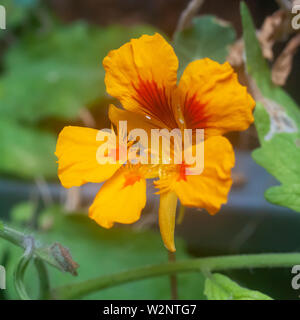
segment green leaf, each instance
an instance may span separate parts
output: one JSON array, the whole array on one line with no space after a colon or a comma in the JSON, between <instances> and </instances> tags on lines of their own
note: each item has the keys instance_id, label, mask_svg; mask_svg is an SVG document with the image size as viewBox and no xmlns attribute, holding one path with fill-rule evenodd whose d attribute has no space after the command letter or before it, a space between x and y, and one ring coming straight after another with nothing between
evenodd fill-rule
<instances>
[{"instance_id":1,"label":"green leaf","mask_svg":"<svg viewBox=\"0 0 300 320\"><path fill-rule=\"evenodd\" d=\"M256 29L255 27L248 9L245 3L241 1L241 12L243 31L243 36L245 47L247 64L246 65L248 73L255 78L261 90L261 85L264 85L266 82L269 86L271 83L271 74L266 61L263 57L261 48L256 36Z\"/></svg>"},{"instance_id":2,"label":"green leaf","mask_svg":"<svg viewBox=\"0 0 300 320\"><path fill-rule=\"evenodd\" d=\"M271 202L278 205L285 206L293 210L300 212L300 184L289 184L291 185L286 185L273 187L267 190L265 194L266 199Z\"/></svg>"},{"instance_id":3,"label":"green leaf","mask_svg":"<svg viewBox=\"0 0 300 320\"><path fill-rule=\"evenodd\" d=\"M154 29L146 26L123 27L119 26L113 26L105 28L100 28L89 26L83 23L74 23L68 26L57 26L48 34L37 34L29 35L19 43L8 50L5 57L5 72L0 81L0 116L28 122L34 122L47 117L56 117L66 119L75 119L83 107L87 107L97 99L106 96L104 81L104 70L101 62L111 49L116 49L131 39L138 37L144 33L154 34Z\"/></svg>"},{"instance_id":4,"label":"green leaf","mask_svg":"<svg viewBox=\"0 0 300 320\"><path fill-rule=\"evenodd\" d=\"M267 63L263 57L259 43L256 36L256 31L250 14L246 5L242 1L241 6L241 12L243 28L243 36L245 44L247 73L253 78L252 90L257 101L256 109L254 114L255 118L255 124L260 141L261 147L254 151L252 155L255 161L263 167L279 181L283 184L283 189L274 189L277 190L288 190L290 191L282 198L278 192L271 191L267 191L265 195L268 201L288 207L300 212L298 204L299 200L299 195L295 188L290 188L290 186L300 184L300 109L282 88L275 86L271 80L271 74Z\"/></svg>"},{"instance_id":5,"label":"green leaf","mask_svg":"<svg viewBox=\"0 0 300 320\"><path fill-rule=\"evenodd\" d=\"M236 37L235 32L231 25L222 21L217 19L215 16L208 15L194 18L190 27L180 32L175 34L174 47L180 63L180 70L183 71L187 64L193 61L207 57L219 62L222 63L224 62L228 53L228 46L233 43Z\"/></svg>"},{"instance_id":6,"label":"green leaf","mask_svg":"<svg viewBox=\"0 0 300 320\"><path fill-rule=\"evenodd\" d=\"M77 277L73 277L69 274L60 272L54 268L48 268L51 281L51 287L60 286L70 283L82 281L96 277L147 265L166 262L168 258L159 233L147 231L138 231L128 228L114 228L107 230L100 227L94 222L82 214L66 215L61 208L56 206L51 208L54 219L53 228L46 233L42 233L37 237L44 243L60 242L70 250L73 260L80 264ZM168 275L156 278L151 278L110 288L91 294L85 297L91 299L170 299L170 287ZM178 274L178 281L180 299L195 299L204 298L202 294L204 287L204 279L202 275L198 274ZM10 281L15 262L20 255L20 249L10 246L10 261L6 269L8 282L6 291L10 298L16 298L16 293ZM30 296L35 297L37 293L37 280L34 268L29 268L26 279L26 287ZM177 252L177 259L183 259L188 257L185 251L182 241L178 238L176 242ZM51 211L49 207L47 214ZM1 249L0 251L0 262L1 260Z\"/></svg>"},{"instance_id":7,"label":"green leaf","mask_svg":"<svg viewBox=\"0 0 300 320\"><path fill-rule=\"evenodd\" d=\"M229 278L221 274L213 274L210 278L205 279L205 290L204 292L208 299L209 300L273 300L270 297L258 291L251 290L244 288L240 286Z\"/></svg>"},{"instance_id":8,"label":"green leaf","mask_svg":"<svg viewBox=\"0 0 300 320\"><path fill-rule=\"evenodd\" d=\"M300 169L299 171L300 148L296 148L296 142L297 136L288 134L278 134L269 142L263 144L261 148L255 150L252 155L255 161L260 165L266 168L268 172L274 176L278 180L282 183L287 185L296 183L298 180L300 183Z\"/></svg>"},{"instance_id":9,"label":"green leaf","mask_svg":"<svg viewBox=\"0 0 300 320\"><path fill-rule=\"evenodd\" d=\"M56 141L56 137L54 135L35 129L25 127L11 121L0 119L0 171L3 172L18 175L26 178L42 176L49 177L56 175L56 159L54 155Z\"/></svg>"}]
</instances>

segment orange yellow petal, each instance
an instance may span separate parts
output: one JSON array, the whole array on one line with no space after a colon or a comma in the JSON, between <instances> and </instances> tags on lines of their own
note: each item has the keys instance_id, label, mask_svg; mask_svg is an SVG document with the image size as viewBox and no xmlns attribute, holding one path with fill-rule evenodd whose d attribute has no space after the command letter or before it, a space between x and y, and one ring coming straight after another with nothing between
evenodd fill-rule
<instances>
[{"instance_id":1,"label":"orange yellow petal","mask_svg":"<svg viewBox=\"0 0 300 320\"><path fill-rule=\"evenodd\" d=\"M207 58L189 63L180 80L178 88L181 101L180 103L185 121L186 127L190 129L198 128L205 129L205 136L220 135L230 131L239 131L246 130L253 121L252 111L255 105L255 103L251 96L247 93L247 89L239 83L237 75L228 63L220 64Z\"/></svg>"},{"instance_id":2,"label":"orange yellow petal","mask_svg":"<svg viewBox=\"0 0 300 320\"><path fill-rule=\"evenodd\" d=\"M199 175L187 175L185 179L181 179L177 180L174 186L174 190L178 196L182 204L186 206L197 207L206 209L212 215L218 212L223 204L227 202L227 197L232 184L231 174L231 170L235 163L234 152L230 142L225 138L220 136L208 138L204 144L204 167L203 172Z\"/></svg>"},{"instance_id":3,"label":"orange yellow petal","mask_svg":"<svg viewBox=\"0 0 300 320\"><path fill-rule=\"evenodd\" d=\"M162 128L162 123L153 119L149 119L145 117L145 115L140 114L130 111L118 108L113 105L109 105L109 119L118 129L120 121L126 121L127 123L127 127L128 133L132 130L141 128L142 129L146 131L149 137L151 137L151 129L160 128Z\"/></svg>"},{"instance_id":4,"label":"orange yellow petal","mask_svg":"<svg viewBox=\"0 0 300 320\"><path fill-rule=\"evenodd\" d=\"M161 122L166 126L172 128L176 127L177 123L172 110L174 106L172 102L172 94L176 86L177 78L178 60L172 47L166 42L162 36L156 33L152 36L144 35L138 39L133 39L118 49L112 51L104 58L103 63L106 72L105 81L107 92L112 96L119 99L125 109L142 114Z\"/></svg>"},{"instance_id":5,"label":"orange yellow petal","mask_svg":"<svg viewBox=\"0 0 300 320\"><path fill-rule=\"evenodd\" d=\"M184 173L181 167L185 167L184 164L171 168L167 168L165 176L156 182L156 186L161 190L158 192L166 192L172 190L176 193L181 202L184 206L193 207L204 208L211 214L217 213L220 209L221 205L227 202L227 197L232 184L231 174L231 170L234 165L234 151L229 141L225 138L221 136L217 136L206 139L204 143L204 168L201 174L199 175L184 174Z\"/></svg>"},{"instance_id":6,"label":"orange yellow petal","mask_svg":"<svg viewBox=\"0 0 300 320\"><path fill-rule=\"evenodd\" d=\"M171 191L160 194L159 219L159 225L162 239L166 248L171 252L175 252L176 250L174 242L175 219L176 215L177 201L178 201L176 193L174 191Z\"/></svg>"},{"instance_id":7,"label":"orange yellow petal","mask_svg":"<svg viewBox=\"0 0 300 320\"><path fill-rule=\"evenodd\" d=\"M55 153L58 159L58 175L62 185L66 188L77 186L90 182L98 183L110 178L121 165L120 163L112 164L99 164L96 158L97 152L98 149L103 142L97 140L97 135L99 131L95 129L72 126L67 126L60 133L58 139Z\"/></svg>"},{"instance_id":8,"label":"orange yellow petal","mask_svg":"<svg viewBox=\"0 0 300 320\"><path fill-rule=\"evenodd\" d=\"M105 228L111 228L115 222L125 224L130 224L139 220L142 209L145 207L146 201L146 182L144 178L138 170L122 168L102 186L89 210L89 217L97 222L101 226Z\"/></svg>"}]
</instances>

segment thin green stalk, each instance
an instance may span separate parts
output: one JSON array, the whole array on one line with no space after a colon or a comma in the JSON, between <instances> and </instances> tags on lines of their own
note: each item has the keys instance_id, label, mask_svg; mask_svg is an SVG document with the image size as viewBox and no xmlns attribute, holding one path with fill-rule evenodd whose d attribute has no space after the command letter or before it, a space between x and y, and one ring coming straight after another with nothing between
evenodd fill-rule
<instances>
[{"instance_id":1,"label":"thin green stalk","mask_svg":"<svg viewBox=\"0 0 300 320\"><path fill-rule=\"evenodd\" d=\"M5 225L1 225L0 232L0 237L14 244L23 248L24 249L26 248L24 240L26 236L22 233Z\"/></svg>"},{"instance_id":2,"label":"thin green stalk","mask_svg":"<svg viewBox=\"0 0 300 320\"><path fill-rule=\"evenodd\" d=\"M239 255L231 256L225 256L204 258L192 259L143 267L115 274L103 276L93 279L56 288L52 290L50 298L57 299L70 299L79 298L90 293L121 284L138 280L165 275L175 274L181 272L208 272L231 269L264 268L289 267L300 263L300 253L278 253L274 254Z\"/></svg>"},{"instance_id":3,"label":"thin green stalk","mask_svg":"<svg viewBox=\"0 0 300 320\"><path fill-rule=\"evenodd\" d=\"M18 294L20 299L25 300L31 300L28 294L24 283L24 279L25 273L30 261L33 257L35 246L34 248L35 243L32 237L29 236L25 239L24 244L26 247L25 251L18 264L15 271L14 276L14 282L17 294ZM34 259L35 266L38 273L40 286L39 299L45 299L49 296L50 286L48 274L45 264L40 258L36 257Z\"/></svg>"},{"instance_id":4,"label":"thin green stalk","mask_svg":"<svg viewBox=\"0 0 300 320\"><path fill-rule=\"evenodd\" d=\"M33 261L35 262L35 266L37 270L39 278L39 284L40 282L39 289L39 300L47 299L50 291L50 282L48 272L45 264L41 259L37 258Z\"/></svg>"}]
</instances>

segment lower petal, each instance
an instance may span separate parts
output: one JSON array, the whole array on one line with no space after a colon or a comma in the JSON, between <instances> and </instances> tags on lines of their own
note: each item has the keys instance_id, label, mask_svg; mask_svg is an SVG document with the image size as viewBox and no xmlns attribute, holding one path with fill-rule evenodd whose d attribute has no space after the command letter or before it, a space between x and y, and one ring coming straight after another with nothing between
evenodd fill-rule
<instances>
[{"instance_id":1,"label":"lower petal","mask_svg":"<svg viewBox=\"0 0 300 320\"><path fill-rule=\"evenodd\" d=\"M99 164L96 157L98 149L103 142L97 140L97 135L99 131L95 129L72 126L68 126L61 131L58 139L55 153L58 158L58 175L61 182L66 189L75 186L79 186L88 182L99 183L111 177L121 165L120 163L112 164Z\"/></svg>"},{"instance_id":2,"label":"lower petal","mask_svg":"<svg viewBox=\"0 0 300 320\"><path fill-rule=\"evenodd\" d=\"M231 170L234 165L234 152L230 143L226 138L219 136L215 137L211 137L204 142L204 167L203 172L199 175L186 175L184 179L179 179L173 184L173 188L183 205L191 207L197 207L206 209L212 215L218 212L223 204L227 202L227 197L232 184L231 174Z\"/></svg>"},{"instance_id":3,"label":"lower petal","mask_svg":"<svg viewBox=\"0 0 300 320\"><path fill-rule=\"evenodd\" d=\"M102 186L89 210L89 217L97 222L101 226L105 228L111 228L115 222L126 224L130 224L139 220L142 209L145 207L146 201L146 180L137 172L131 170L133 169L127 170L126 168L122 168Z\"/></svg>"}]
</instances>

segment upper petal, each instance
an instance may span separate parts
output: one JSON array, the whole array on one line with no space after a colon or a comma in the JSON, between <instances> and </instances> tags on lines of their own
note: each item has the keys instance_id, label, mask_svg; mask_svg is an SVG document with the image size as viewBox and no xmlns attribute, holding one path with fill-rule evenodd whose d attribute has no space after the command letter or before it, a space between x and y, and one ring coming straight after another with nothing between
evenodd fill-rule
<instances>
[{"instance_id":1,"label":"upper petal","mask_svg":"<svg viewBox=\"0 0 300 320\"><path fill-rule=\"evenodd\" d=\"M146 201L146 182L142 175L138 170L134 170L134 168L128 169L125 167L116 172L113 177L104 183L97 195L92 205L89 210L89 217L96 221L100 226L107 228L111 228L115 222L126 224L130 224L139 220L142 209L145 207Z\"/></svg>"},{"instance_id":2,"label":"upper petal","mask_svg":"<svg viewBox=\"0 0 300 320\"><path fill-rule=\"evenodd\" d=\"M99 164L96 158L98 148L103 142L97 140L97 135L99 131L95 129L81 127L69 126L64 128L60 133L58 139L55 153L58 158L58 175L61 182L66 189L75 186L79 186L88 182L93 182L97 183L105 180L112 176L117 169L122 165L118 163L114 164L107 164L103 165Z\"/></svg>"},{"instance_id":3,"label":"upper petal","mask_svg":"<svg viewBox=\"0 0 300 320\"><path fill-rule=\"evenodd\" d=\"M121 121L126 121L127 128L128 134L131 130L138 129L142 129L146 131L149 137L151 137L151 130L154 129L159 128L163 128L162 123L158 121L154 120L147 119L144 115L135 113L135 112L130 111L118 108L113 105L109 105L109 111L108 113L110 121L118 128Z\"/></svg>"},{"instance_id":4,"label":"upper petal","mask_svg":"<svg viewBox=\"0 0 300 320\"><path fill-rule=\"evenodd\" d=\"M138 39L133 39L118 49L110 52L103 60L103 64L106 71L105 80L107 91L110 95L119 99L125 109L143 114L162 122L164 126L173 127L177 127L176 118L173 111L172 94L176 86L177 78L178 60L172 47L166 42L162 36L156 33L152 36L144 35Z\"/></svg>"},{"instance_id":5,"label":"upper petal","mask_svg":"<svg viewBox=\"0 0 300 320\"><path fill-rule=\"evenodd\" d=\"M191 129L198 128L205 129L205 136L219 135L231 131L239 131L246 130L253 121L252 111L256 103L247 92L246 87L242 86L238 81L237 75L228 63L220 64L207 58L195 61L189 64L181 77L178 90L181 101L180 103L187 128Z\"/></svg>"}]
</instances>

